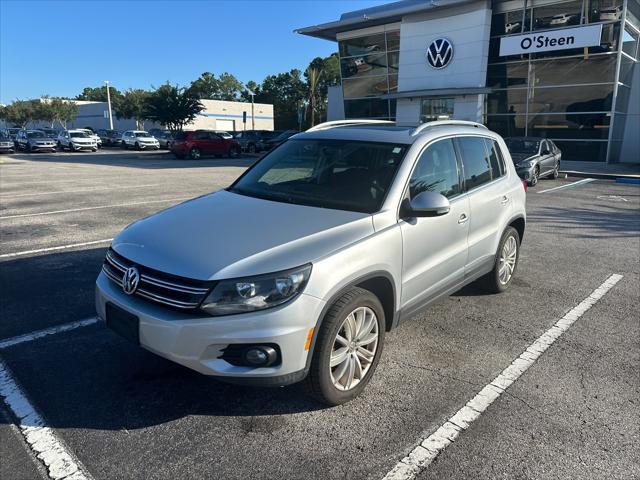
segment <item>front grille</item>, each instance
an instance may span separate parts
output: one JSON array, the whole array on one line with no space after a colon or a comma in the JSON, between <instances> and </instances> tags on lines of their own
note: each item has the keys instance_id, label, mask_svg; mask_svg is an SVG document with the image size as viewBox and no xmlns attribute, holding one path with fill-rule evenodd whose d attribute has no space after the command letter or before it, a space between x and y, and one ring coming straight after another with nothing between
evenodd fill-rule
<instances>
[{"instance_id":1,"label":"front grille","mask_svg":"<svg viewBox=\"0 0 640 480\"><path fill-rule=\"evenodd\" d=\"M187 279L157 271L153 269L136 264L128 260L109 249L102 270L108 278L122 288L124 275L127 269L133 266L137 268L140 274L140 281L135 294L147 300L185 311L196 309L204 299L206 295L215 282L209 282Z\"/></svg>"}]
</instances>

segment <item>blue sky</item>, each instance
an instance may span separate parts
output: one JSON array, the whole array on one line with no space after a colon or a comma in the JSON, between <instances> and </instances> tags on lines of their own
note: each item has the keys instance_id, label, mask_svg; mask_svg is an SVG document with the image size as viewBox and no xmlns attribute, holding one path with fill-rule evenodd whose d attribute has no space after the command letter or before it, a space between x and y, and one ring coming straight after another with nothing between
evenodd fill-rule
<instances>
[{"instance_id":1,"label":"blue sky","mask_svg":"<svg viewBox=\"0 0 640 480\"><path fill-rule=\"evenodd\" d=\"M167 81L185 85L205 71L220 73L226 71L235 75L243 82L250 80L260 81L267 75L297 68L305 68L314 56L325 56L337 50L335 43L294 34L293 29L339 19L340 13L390 2L369 0L211 1L56 1L0 0L0 103L8 103L16 99L34 98L46 94L53 96L75 96L86 86L97 86L107 79L120 90L128 88L151 88Z\"/></svg>"}]
</instances>

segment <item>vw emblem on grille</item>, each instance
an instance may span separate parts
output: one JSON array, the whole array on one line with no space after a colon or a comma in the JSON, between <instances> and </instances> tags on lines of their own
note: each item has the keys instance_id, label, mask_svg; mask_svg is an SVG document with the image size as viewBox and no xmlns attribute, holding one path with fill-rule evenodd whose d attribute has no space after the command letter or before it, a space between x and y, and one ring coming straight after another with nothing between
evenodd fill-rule
<instances>
[{"instance_id":1,"label":"vw emblem on grille","mask_svg":"<svg viewBox=\"0 0 640 480\"><path fill-rule=\"evenodd\" d=\"M453 47L451 42L445 38L438 38L430 44L427 50L427 62L432 68L439 69L445 68L450 62L453 56Z\"/></svg>"},{"instance_id":2,"label":"vw emblem on grille","mask_svg":"<svg viewBox=\"0 0 640 480\"><path fill-rule=\"evenodd\" d=\"M122 286L123 290L126 294L131 295L137 290L140 278L139 270L135 267L130 267L125 271L122 282Z\"/></svg>"}]
</instances>

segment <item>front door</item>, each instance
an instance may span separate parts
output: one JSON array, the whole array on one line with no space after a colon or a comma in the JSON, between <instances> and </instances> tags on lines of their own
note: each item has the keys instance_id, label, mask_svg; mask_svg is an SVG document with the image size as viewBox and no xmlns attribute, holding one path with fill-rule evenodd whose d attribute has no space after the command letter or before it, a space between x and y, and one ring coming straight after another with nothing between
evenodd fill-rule
<instances>
[{"instance_id":1,"label":"front door","mask_svg":"<svg viewBox=\"0 0 640 480\"><path fill-rule=\"evenodd\" d=\"M425 303L464 278L464 270L467 259L467 238L469 223L469 200L462 192L458 165L453 140L449 138L431 143L419 157L411 177L407 197L412 198L425 190L440 193L450 200L452 210L441 216L405 219L400 221L403 243L402 308L409 314L418 309Z\"/></svg>"}]
</instances>

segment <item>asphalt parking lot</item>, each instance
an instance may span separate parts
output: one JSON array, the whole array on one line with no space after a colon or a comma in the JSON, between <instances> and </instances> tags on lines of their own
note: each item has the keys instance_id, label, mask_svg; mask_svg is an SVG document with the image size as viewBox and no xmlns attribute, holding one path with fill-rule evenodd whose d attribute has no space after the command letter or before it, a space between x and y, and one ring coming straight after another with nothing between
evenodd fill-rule
<instances>
[{"instance_id":1,"label":"asphalt parking lot","mask_svg":"<svg viewBox=\"0 0 640 480\"><path fill-rule=\"evenodd\" d=\"M234 478L384 478L422 440L432 434L556 322L615 274L623 277L583 315L467 429L429 465L414 473L419 479L480 478L531 479L640 478L640 324L637 313L640 288L640 187L601 180L576 183L580 179L543 180L527 194L528 221L519 268L509 292L489 296L471 285L443 300L388 335L377 373L361 397L340 407L327 408L305 397L299 385L272 390L227 385L179 366L131 345L96 322L34 339L22 336L94 317L93 286L111 238L132 221L184 200L227 186L256 158L179 161L162 152L102 151L96 154L17 154L0 156L0 360L5 366L5 393L9 374L30 406L36 410L42 425L49 427L80 467L76 478L113 479ZM29 427L29 417L15 411L16 402L6 396L0 406L0 479L47 478L48 473L16 424Z\"/></svg>"}]
</instances>

